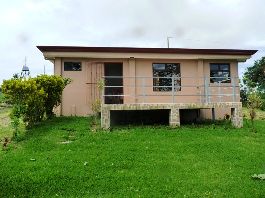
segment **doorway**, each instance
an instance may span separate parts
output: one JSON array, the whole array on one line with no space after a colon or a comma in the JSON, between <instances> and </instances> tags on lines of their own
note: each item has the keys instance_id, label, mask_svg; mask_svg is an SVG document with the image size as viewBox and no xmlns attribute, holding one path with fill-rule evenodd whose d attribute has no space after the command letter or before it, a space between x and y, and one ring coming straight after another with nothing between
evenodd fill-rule
<instances>
[{"instance_id":1,"label":"doorway","mask_svg":"<svg viewBox=\"0 0 265 198\"><path fill-rule=\"evenodd\" d=\"M105 104L123 104L123 63L105 63L104 65L105 85L106 86L116 86L114 87L105 87L104 93L105 97L104 96L105 102Z\"/></svg>"}]
</instances>

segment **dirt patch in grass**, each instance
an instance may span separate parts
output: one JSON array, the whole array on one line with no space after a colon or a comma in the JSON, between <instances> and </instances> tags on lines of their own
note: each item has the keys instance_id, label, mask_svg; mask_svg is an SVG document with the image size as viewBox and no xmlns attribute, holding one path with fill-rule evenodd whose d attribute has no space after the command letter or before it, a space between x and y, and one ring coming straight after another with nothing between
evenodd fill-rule
<instances>
[{"instance_id":1,"label":"dirt patch in grass","mask_svg":"<svg viewBox=\"0 0 265 198\"><path fill-rule=\"evenodd\" d=\"M256 110L256 115L257 115L255 119L258 120L265 120L265 111L259 110L260 109ZM243 115L246 119L250 119L249 112L249 110L245 107L243 107Z\"/></svg>"},{"instance_id":2,"label":"dirt patch in grass","mask_svg":"<svg viewBox=\"0 0 265 198\"><path fill-rule=\"evenodd\" d=\"M1 108L0 111L0 127L8 127L10 123L9 112L10 114L10 109L8 108Z\"/></svg>"},{"instance_id":3,"label":"dirt patch in grass","mask_svg":"<svg viewBox=\"0 0 265 198\"><path fill-rule=\"evenodd\" d=\"M0 109L0 139L2 139L4 137L11 137L12 135L12 130L10 126L10 117L9 119L10 108L2 107Z\"/></svg>"}]
</instances>

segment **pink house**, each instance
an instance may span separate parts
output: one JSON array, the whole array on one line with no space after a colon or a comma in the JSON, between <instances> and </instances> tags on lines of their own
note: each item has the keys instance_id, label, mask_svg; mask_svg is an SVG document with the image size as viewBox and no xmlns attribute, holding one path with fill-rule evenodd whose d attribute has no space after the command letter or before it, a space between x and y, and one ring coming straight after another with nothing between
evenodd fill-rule
<instances>
[{"instance_id":1,"label":"pink house","mask_svg":"<svg viewBox=\"0 0 265 198\"><path fill-rule=\"evenodd\" d=\"M240 101L238 71L238 62L244 62L257 52L256 50L209 49L154 48L101 47L81 47L59 46L37 46L47 60L50 60L54 65L54 74L70 78L74 81L64 90L62 98L62 104L56 110L56 114L67 116L71 115L86 116L92 114L92 104L96 101L101 101L101 124L103 128L109 128L114 121L120 120L128 115L132 112L149 112L146 116L152 115L154 113L167 118L170 125L174 127L187 120L210 119L223 119L225 115L231 117L232 124L236 127L242 127L243 123L242 118L242 105ZM103 85L100 89L99 84Z\"/></svg>"}]
</instances>

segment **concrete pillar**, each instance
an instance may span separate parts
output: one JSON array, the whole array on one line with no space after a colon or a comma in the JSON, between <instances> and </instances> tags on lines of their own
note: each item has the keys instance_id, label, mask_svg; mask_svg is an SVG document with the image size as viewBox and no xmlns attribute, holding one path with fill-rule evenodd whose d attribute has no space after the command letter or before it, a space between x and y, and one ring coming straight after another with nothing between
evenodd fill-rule
<instances>
[{"instance_id":1,"label":"concrete pillar","mask_svg":"<svg viewBox=\"0 0 265 198\"><path fill-rule=\"evenodd\" d=\"M172 108L170 111L169 123L171 127L175 127L180 126L180 120L179 109L175 108Z\"/></svg>"},{"instance_id":2,"label":"concrete pillar","mask_svg":"<svg viewBox=\"0 0 265 198\"><path fill-rule=\"evenodd\" d=\"M109 129L110 127L110 111L109 109L105 107L101 107L101 128L105 129Z\"/></svg>"},{"instance_id":3,"label":"concrete pillar","mask_svg":"<svg viewBox=\"0 0 265 198\"><path fill-rule=\"evenodd\" d=\"M215 121L215 110L216 109L212 108L212 121Z\"/></svg>"},{"instance_id":4,"label":"concrete pillar","mask_svg":"<svg viewBox=\"0 0 265 198\"><path fill-rule=\"evenodd\" d=\"M242 106L237 106L239 107L231 108L231 122L234 127L238 128L242 128L243 126L243 121L242 110Z\"/></svg>"}]
</instances>

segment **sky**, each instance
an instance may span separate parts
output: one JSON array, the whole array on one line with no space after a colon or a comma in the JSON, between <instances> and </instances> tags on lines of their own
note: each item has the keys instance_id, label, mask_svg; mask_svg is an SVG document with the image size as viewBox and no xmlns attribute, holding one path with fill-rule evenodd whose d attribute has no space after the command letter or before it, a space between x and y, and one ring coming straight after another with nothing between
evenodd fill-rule
<instances>
[{"instance_id":1,"label":"sky","mask_svg":"<svg viewBox=\"0 0 265 198\"><path fill-rule=\"evenodd\" d=\"M260 51L246 62L240 64L239 71L241 77L247 67L253 65L254 61L265 55L265 27L264 23L265 17L265 0L259 0L139 0L26 0L14 0L10 1L0 0L0 85L4 79L10 79L14 73L20 73L27 56L27 65L30 69L32 77L44 73L44 66L47 74L53 74L53 65L48 61L44 60L42 54L35 46L40 45L100 46L135 47L167 47L166 37L170 35L170 47L179 48L202 48L255 49Z\"/></svg>"}]
</instances>

